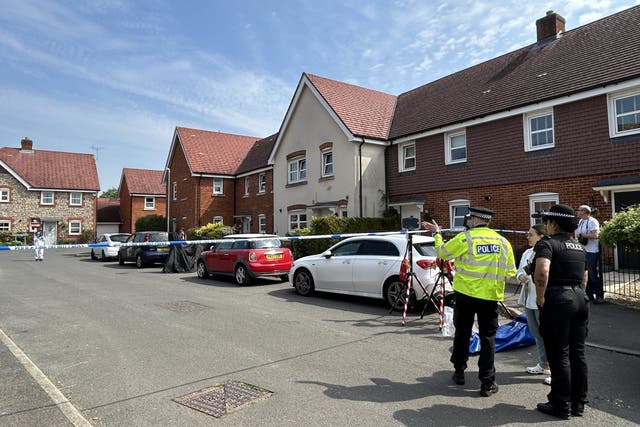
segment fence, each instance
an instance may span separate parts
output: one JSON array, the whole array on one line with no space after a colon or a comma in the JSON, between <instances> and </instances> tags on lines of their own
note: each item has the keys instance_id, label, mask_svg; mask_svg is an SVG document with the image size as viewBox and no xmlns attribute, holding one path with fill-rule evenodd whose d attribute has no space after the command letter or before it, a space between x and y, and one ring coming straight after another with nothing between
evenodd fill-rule
<instances>
[{"instance_id":1,"label":"fence","mask_svg":"<svg viewBox=\"0 0 640 427\"><path fill-rule=\"evenodd\" d=\"M605 293L613 294L635 299L640 299L640 252L635 251L622 247L611 248L602 246L600 253L600 275Z\"/></svg>"}]
</instances>

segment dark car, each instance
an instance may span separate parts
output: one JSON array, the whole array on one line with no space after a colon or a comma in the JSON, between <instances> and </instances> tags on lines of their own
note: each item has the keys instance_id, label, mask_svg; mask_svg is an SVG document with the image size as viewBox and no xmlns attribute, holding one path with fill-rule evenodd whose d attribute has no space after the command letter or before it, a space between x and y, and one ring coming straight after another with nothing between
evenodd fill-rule
<instances>
[{"instance_id":1,"label":"dark car","mask_svg":"<svg viewBox=\"0 0 640 427\"><path fill-rule=\"evenodd\" d=\"M224 237L229 241L223 241L214 246L210 250L202 252L197 262L197 273L200 278L205 278L212 274L216 274L233 276L237 284L242 285L250 283L253 278L261 276L272 277L278 277L283 281L288 281L288 273L291 267L293 260L291 252L288 248L283 247L280 239L276 235L253 234L236 234Z\"/></svg>"},{"instance_id":2,"label":"dark car","mask_svg":"<svg viewBox=\"0 0 640 427\"><path fill-rule=\"evenodd\" d=\"M168 245L162 245L120 246L118 254L118 260L120 265L124 265L124 263L130 261L134 262L138 268L155 263L165 263L169 253L170 246ZM167 232L157 231L144 231L142 232L136 232L129 237L125 243L164 242L168 242L169 237Z\"/></svg>"}]
</instances>

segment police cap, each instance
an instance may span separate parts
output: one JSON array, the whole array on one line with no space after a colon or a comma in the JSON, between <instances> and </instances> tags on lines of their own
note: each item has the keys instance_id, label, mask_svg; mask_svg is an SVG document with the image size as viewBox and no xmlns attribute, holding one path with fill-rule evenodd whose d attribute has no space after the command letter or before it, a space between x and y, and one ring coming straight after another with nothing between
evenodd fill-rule
<instances>
[{"instance_id":1,"label":"police cap","mask_svg":"<svg viewBox=\"0 0 640 427\"><path fill-rule=\"evenodd\" d=\"M469 210L469 216L471 216L479 218L487 221L491 220L492 216L494 215L494 211L491 210L487 208L481 207L470 207Z\"/></svg>"},{"instance_id":2,"label":"police cap","mask_svg":"<svg viewBox=\"0 0 640 427\"><path fill-rule=\"evenodd\" d=\"M570 206L562 204L553 205L547 212L542 212L541 214L543 221L547 221L551 220L558 224L562 230L569 232L573 232L577 228L578 224L578 219L576 218L574 210Z\"/></svg>"}]
</instances>

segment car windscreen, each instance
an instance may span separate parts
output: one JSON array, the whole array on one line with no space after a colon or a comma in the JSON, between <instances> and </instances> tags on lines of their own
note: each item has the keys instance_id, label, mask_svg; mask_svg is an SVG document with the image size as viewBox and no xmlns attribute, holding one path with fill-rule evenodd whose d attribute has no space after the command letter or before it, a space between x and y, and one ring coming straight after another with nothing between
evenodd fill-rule
<instances>
[{"instance_id":1,"label":"car windscreen","mask_svg":"<svg viewBox=\"0 0 640 427\"><path fill-rule=\"evenodd\" d=\"M119 234L121 235L112 235L110 236L110 240L113 242L124 242L128 239L129 235L123 234Z\"/></svg>"},{"instance_id":2,"label":"car windscreen","mask_svg":"<svg viewBox=\"0 0 640 427\"><path fill-rule=\"evenodd\" d=\"M424 242L420 243L414 243L414 248L421 256L437 257L436 251L434 246L434 242Z\"/></svg>"},{"instance_id":3,"label":"car windscreen","mask_svg":"<svg viewBox=\"0 0 640 427\"><path fill-rule=\"evenodd\" d=\"M254 240L252 241L252 245L254 249L260 249L279 248L281 247L281 243L280 239L272 238L268 238L270 239L262 239Z\"/></svg>"},{"instance_id":4,"label":"car windscreen","mask_svg":"<svg viewBox=\"0 0 640 427\"><path fill-rule=\"evenodd\" d=\"M149 233L149 240L147 241L156 242L163 242L168 241L168 233L164 232L165 233Z\"/></svg>"}]
</instances>

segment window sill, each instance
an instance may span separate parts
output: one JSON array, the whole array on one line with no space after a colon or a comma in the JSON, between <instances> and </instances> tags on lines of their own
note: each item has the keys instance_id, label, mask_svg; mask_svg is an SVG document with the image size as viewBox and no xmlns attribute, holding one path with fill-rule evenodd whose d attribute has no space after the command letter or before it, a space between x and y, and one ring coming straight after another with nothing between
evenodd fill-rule
<instances>
[{"instance_id":1,"label":"window sill","mask_svg":"<svg viewBox=\"0 0 640 427\"><path fill-rule=\"evenodd\" d=\"M325 176L318 179L318 182L321 182L335 180L335 177L332 175L328 176Z\"/></svg>"},{"instance_id":2,"label":"window sill","mask_svg":"<svg viewBox=\"0 0 640 427\"><path fill-rule=\"evenodd\" d=\"M289 183L284 187L287 188L294 187L298 186L307 185L307 181L305 180L306 181L301 181L293 183Z\"/></svg>"}]
</instances>

